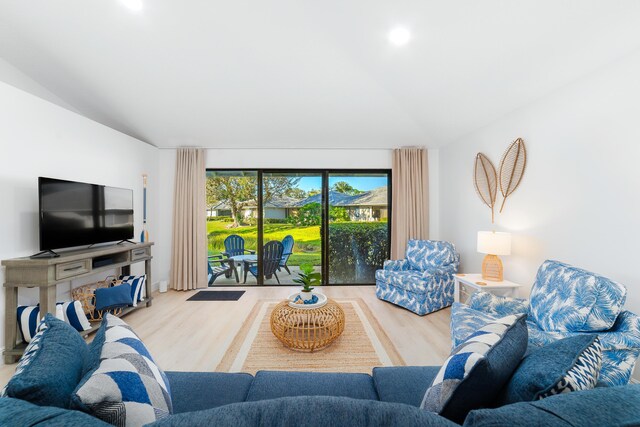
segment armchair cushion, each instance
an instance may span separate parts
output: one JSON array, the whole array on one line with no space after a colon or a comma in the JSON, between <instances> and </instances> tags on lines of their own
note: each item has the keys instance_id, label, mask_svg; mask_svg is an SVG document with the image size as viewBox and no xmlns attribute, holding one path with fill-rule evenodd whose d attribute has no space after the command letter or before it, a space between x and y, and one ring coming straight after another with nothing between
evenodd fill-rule
<instances>
[{"instance_id":1,"label":"armchair cushion","mask_svg":"<svg viewBox=\"0 0 640 427\"><path fill-rule=\"evenodd\" d=\"M472 294L468 302L469 307L495 317L501 317L513 314L525 313L529 313L529 300L495 295L491 293L483 291L479 291Z\"/></svg>"},{"instance_id":2,"label":"armchair cushion","mask_svg":"<svg viewBox=\"0 0 640 427\"><path fill-rule=\"evenodd\" d=\"M608 330L612 327L621 311L626 299L626 288L620 284L598 275L557 261L546 260L540 267L530 297L530 311L532 319L545 331L574 332L592 332Z\"/></svg>"},{"instance_id":3,"label":"armchair cushion","mask_svg":"<svg viewBox=\"0 0 640 427\"><path fill-rule=\"evenodd\" d=\"M407 245L406 258L412 269L422 271L455 263L457 268L459 257L454 247L450 242L430 240L409 240Z\"/></svg>"}]
</instances>

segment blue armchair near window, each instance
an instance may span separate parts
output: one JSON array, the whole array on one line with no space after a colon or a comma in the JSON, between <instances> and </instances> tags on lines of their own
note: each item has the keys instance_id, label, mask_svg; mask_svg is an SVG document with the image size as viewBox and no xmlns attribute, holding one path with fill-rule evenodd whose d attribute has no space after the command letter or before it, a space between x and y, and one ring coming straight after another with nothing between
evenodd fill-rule
<instances>
[{"instance_id":1,"label":"blue armchair near window","mask_svg":"<svg viewBox=\"0 0 640 427\"><path fill-rule=\"evenodd\" d=\"M424 315L449 306L453 303L454 287L454 274L458 271L459 261L459 256L453 244L445 241L425 240L410 240L407 245L406 258L402 260L396 260L386 261L382 270L376 271L376 294L378 298L403 307L419 315Z\"/></svg>"},{"instance_id":2,"label":"blue armchair near window","mask_svg":"<svg viewBox=\"0 0 640 427\"><path fill-rule=\"evenodd\" d=\"M482 291L472 294L468 304L453 303L451 319L452 343L454 347L479 328L495 319L509 314L528 313L529 348L541 347L563 338L583 334L597 334L603 347L603 362L599 381L600 385L609 386L628 384L640 351L640 317L623 309L626 298L626 288L620 284L598 275L557 261L546 260L539 269L529 300L497 296Z\"/></svg>"}]
</instances>

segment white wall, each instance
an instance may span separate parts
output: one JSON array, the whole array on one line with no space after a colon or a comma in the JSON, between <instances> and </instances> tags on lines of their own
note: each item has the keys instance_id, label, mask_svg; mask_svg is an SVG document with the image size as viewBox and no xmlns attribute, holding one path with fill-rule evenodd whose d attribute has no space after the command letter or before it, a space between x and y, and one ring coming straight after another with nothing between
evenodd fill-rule
<instances>
[{"instance_id":1,"label":"white wall","mask_svg":"<svg viewBox=\"0 0 640 427\"><path fill-rule=\"evenodd\" d=\"M517 111L457 142L440 149L440 195L441 237L455 243L461 254L463 272L479 272L483 255L476 252L476 232L482 230L509 231L513 233L513 255L502 257L505 268L505 278L528 285L521 295L527 296L538 267L544 259L557 259L601 274L625 285L628 289L627 308L640 315L640 271L637 267L640 236L640 170L639 166L640 154L640 51L620 61L552 94L527 107ZM496 215L496 224L492 227L489 209L482 204L475 192L472 181L475 154L482 151L498 166L502 153L516 137L523 137L527 148L527 168L520 187L507 201L504 212Z\"/></svg>"},{"instance_id":2,"label":"white wall","mask_svg":"<svg viewBox=\"0 0 640 427\"><path fill-rule=\"evenodd\" d=\"M155 226L158 149L83 117L0 81L0 199L2 203L0 214L0 259L5 259L30 255L39 251L38 230L38 205L37 182L38 175L134 189L135 237L140 235L142 224L142 173L149 173L148 196L149 233L154 240ZM19 302L23 304L37 303L37 293L32 289L20 289ZM0 343L4 344L4 292L0 292ZM57 287L59 300L69 298L69 285L62 284ZM103 275L74 283L78 285L89 281L103 279ZM4 283L4 269L0 273L0 283ZM133 266L136 273L143 266ZM160 241L153 251L162 247Z\"/></svg>"},{"instance_id":3,"label":"white wall","mask_svg":"<svg viewBox=\"0 0 640 427\"><path fill-rule=\"evenodd\" d=\"M391 169L392 161L391 150L383 149L352 150L348 149L242 149L208 149L206 162L207 168L227 168L248 169L252 168L317 169L329 168L336 169ZM158 217L158 240L166 243L161 250L156 252L160 267L159 277L165 279L169 277L173 198L176 149L161 149L159 156L159 169L162 173L159 178ZM438 204L438 150L429 150L430 182L431 191L430 195L431 213L430 226L432 238L438 238Z\"/></svg>"}]
</instances>

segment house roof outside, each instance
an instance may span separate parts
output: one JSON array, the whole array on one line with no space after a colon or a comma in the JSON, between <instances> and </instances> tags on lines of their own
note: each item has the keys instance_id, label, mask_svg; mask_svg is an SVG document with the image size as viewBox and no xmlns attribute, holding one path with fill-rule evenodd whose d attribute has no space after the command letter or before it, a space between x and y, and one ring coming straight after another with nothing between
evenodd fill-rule
<instances>
[{"instance_id":1,"label":"house roof outside","mask_svg":"<svg viewBox=\"0 0 640 427\"><path fill-rule=\"evenodd\" d=\"M351 207L364 206L388 206L387 189L386 185L366 192L356 195L350 195L334 191L329 191L329 202L331 206ZM316 195L301 199L286 196L273 198L265 204L265 208L299 208L311 203L321 203L321 193ZM213 210L230 210L231 208L226 201L221 201L209 208ZM244 209L256 209L256 204L255 199L245 202Z\"/></svg>"}]
</instances>

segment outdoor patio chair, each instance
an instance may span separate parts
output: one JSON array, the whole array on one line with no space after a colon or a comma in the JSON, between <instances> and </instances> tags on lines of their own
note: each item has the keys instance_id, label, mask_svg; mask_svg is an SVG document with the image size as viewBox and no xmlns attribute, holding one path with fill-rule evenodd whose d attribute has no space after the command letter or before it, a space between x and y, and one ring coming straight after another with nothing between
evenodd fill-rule
<instances>
[{"instance_id":1,"label":"outdoor patio chair","mask_svg":"<svg viewBox=\"0 0 640 427\"><path fill-rule=\"evenodd\" d=\"M229 278L233 270L235 273L236 282L239 282L239 278L237 272L231 265L230 260L219 255L208 256L208 261L207 265L208 269L208 285L212 286L214 282L219 276L224 275ZM212 263L218 263L220 264L212 267Z\"/></svg>"},{"instance_id":2,"label":"outdoor patio chair","mask_svg":"<svg viewBox=\"0 0 640 427\"><path fill-rule=\"evenodd\" d=\"M283 267L290 275L291 273L287 265L288 260L290 256L293 253L294 239L291 235L288 235L283 238L282 242L283 248L283 253L278 268L278 272Z\"/></svg>"},{"instance_id":3,"label":"outdoor patio chair","mask_svg":"<svg viewBox=\"0 0 640 427\"><path fill-rule=\"evenodd\" d=\"M274 275L279 285L280 283L277 272L283 253L283 244L278 241L270 241L263 246L263 271L264 277L268 279ZM258 274L258 267L256 262L244 260L244 283L246 283L247 273L249 272L257 278Z\"/></svg>"},{"instance_id":4,"label":"outdoor patio chair","mask_svg":"<svg viewBox=\"0 0 640 427\"><path fill-rule=\"evenodd\" d=\"M234 234L228 236L224 241L225 250L222 254L228 258L234 256L243 255L247 252L251 254L255 254L255 251L245 249L245 239L238 235Z\"/></svg>"}]
</instances>

